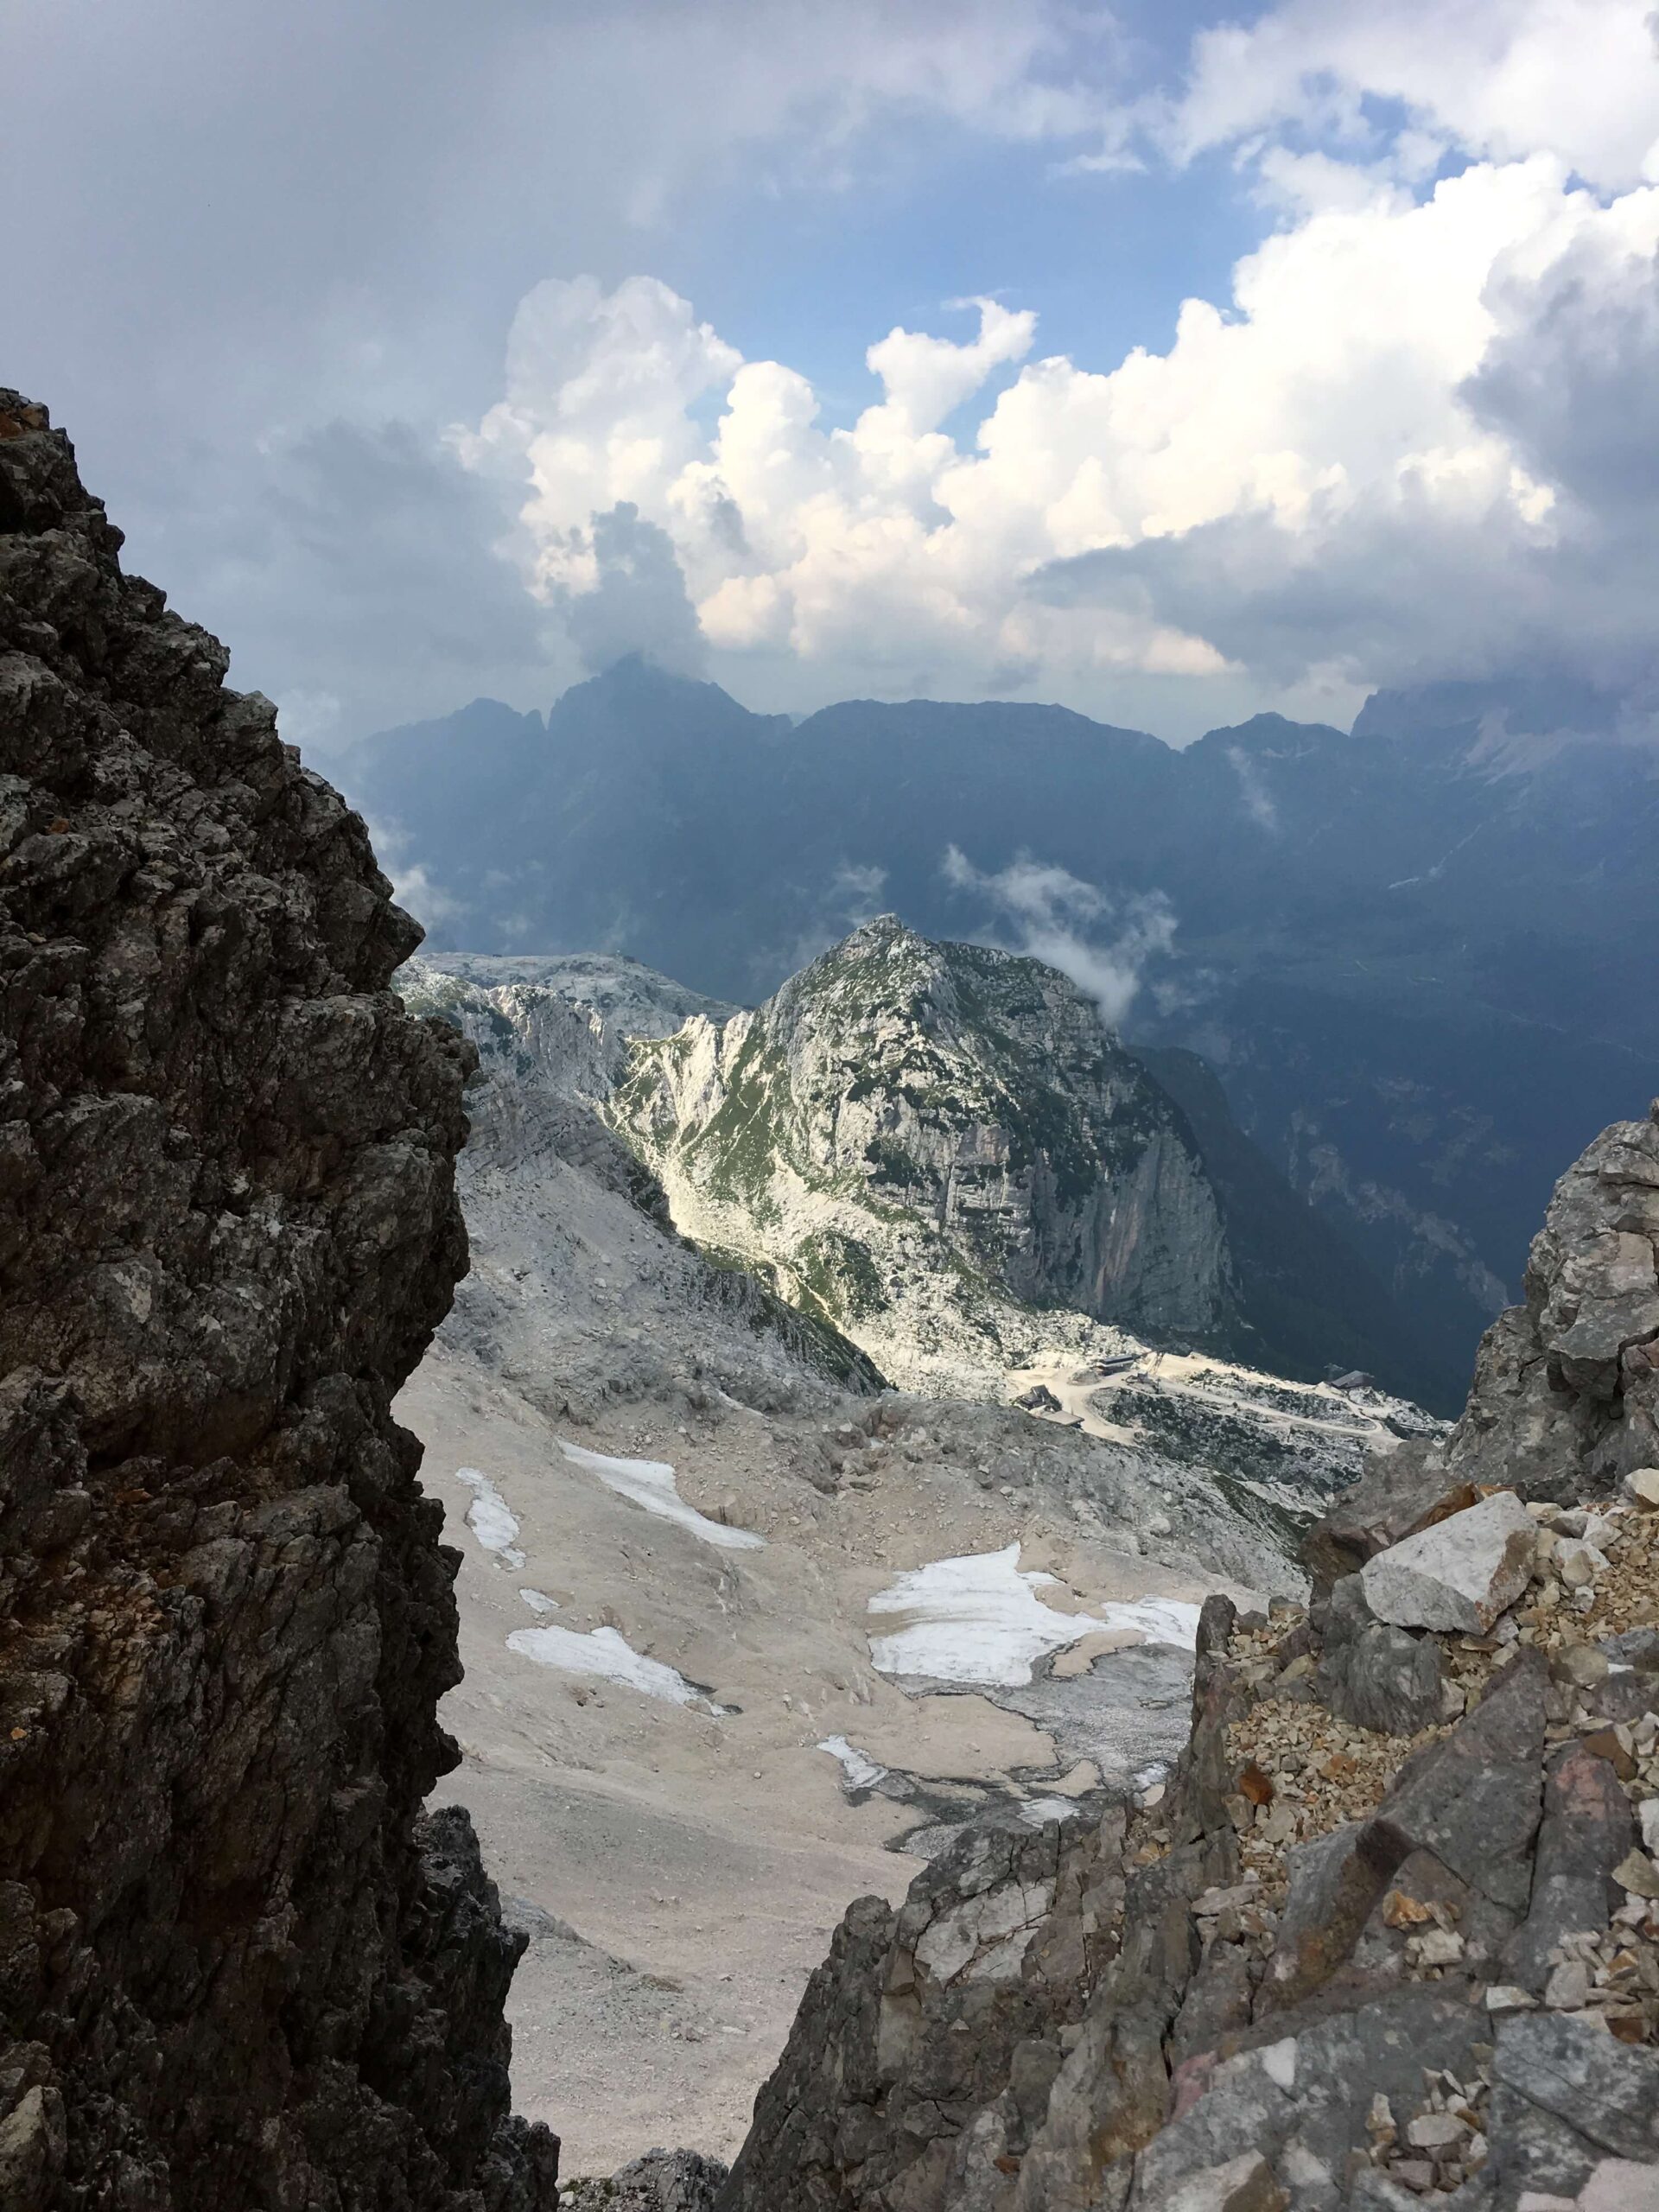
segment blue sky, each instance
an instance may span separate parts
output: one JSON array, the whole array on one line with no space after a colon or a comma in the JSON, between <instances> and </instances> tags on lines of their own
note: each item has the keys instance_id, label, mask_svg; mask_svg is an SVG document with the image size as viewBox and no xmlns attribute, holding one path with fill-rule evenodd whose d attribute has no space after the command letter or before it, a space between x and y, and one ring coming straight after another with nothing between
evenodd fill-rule
<instances>
[{"instance_id":1,"label":"blue sky","mask_svg":"<svg viewBox=\"0 0 1659 2212\"><path fill-rule=\"evenodd\" d=\"M1278 0L1269 6L1104 9L1069 0L624 0L601 12L559 0L102 0L94 39L74 10L1 0L0 162L30 223L10 239L3 372L51 405L130 537L130 558L232 645L235 677L277 696L292 733L321 747L486 693L542 705L606 652L636 645L765 707L804 709L848 692L1050 697L1180 740L1265 706L1344 720L1374 685L1513 671L1588 676L1651 712L1659 342L1659 60L1648 0Z\"/></svg>"}]
</instances>

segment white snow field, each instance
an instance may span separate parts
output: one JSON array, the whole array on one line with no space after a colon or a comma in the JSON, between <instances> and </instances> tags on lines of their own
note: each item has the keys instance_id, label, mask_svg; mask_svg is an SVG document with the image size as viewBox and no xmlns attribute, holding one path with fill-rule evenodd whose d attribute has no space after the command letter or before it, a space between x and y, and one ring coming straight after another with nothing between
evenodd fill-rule
<instances>
[{"instance_id":1,"label":"white snow field","mask_svg":"<svg viewBox=\"0 0 1659 2212\"><path fill-rule=\"evenodd\" d=\"M722 1711L671 1667L636 1652L617 1630L606 1625L584 1633L550 1624L512 1631L505 1639L508 1649L542 1665L572 1674L601 1679L677 1706L696 1706L705 1711Z\"/></svg>"},{"instance_id":2,"label":"white snow field","mask_svg":"<svg viewBox=\"0 0 1659 2212\"><path fill-rule=\"evenodd\" d=\"M1164 1643L1188 1649L1195 1649L1200 1608L1198 1605L1173 1599L1154 1598L1109 1602L1103 1609L1103 1625L1110 1631L1136 1631L1145 1642Z\"/></svg>"},{"instance_id":3,"label":"white snow field","mask_svg":"<svg viewBox=\"0 0 1659 2212\"><path fill-rule=\"evenodd\" d=\"M1020 1571L1018 1541L1001 1551L941 1560L899 1575L892 1586L869 1600L870 1615L893 1618L894 1627L870 1637L871 1662L882 1673L963 1684L1015 1688L1030 1684L1033 1662L1095 1632L1133 1633L1144 1641L1194 1647L1199 1607L1157 1597L1109 1603L1099 1615L1064 1613L1044 1603L1035 1593L1043 1586L1059 1586L1052 1574Z\"/></svg>"},{"instance_id":4,"label":"white snow field","mask_svg":"<svg viewBox=\"0 0 1659 2212\"><path fill-rule=\"evenodd\" d=\"M1025 1800L1018 1808L1021 1819L1032 1827L1041 1827L1051 1821L1065 1821L1078 1818L1082 1808L1072 1800L1057 1796L1043 1796Z\"/></svg>"},{"instance_id":5,"label":"white snow field","mask_svg":"<svg viewBox=\"0 0 1659 2212\"><path fill-rule=\"evenodd\" d=\"M965 1684L1021 1687L1030 1683L1033 1662L1108 1625L1088 1614L1065 1614L1044 1604L1035 1594L1040 1586L1058 1586L1055 1576L1019 1570L1020 1546L1017 1541L1000 1551L940 1560L899 1575L892 1586L869 1600L870 1615L893 1618L893 1627L870 1638L871 1662L880 1672Z\"/></svg>"},{"instance_id":6,"label":"white snow field","mask_svg":"<svg viewBox=\"0 0 1659 2212\"><path fill-rule=\"evenodd\" d=\"M674 1469L671 1463L610 1457L559 1439L559 1448L570 1463L596 1475L610 1489L642 1507L646 1512L674 1522L708 1543L726 1549L760 1548L766 1539L754 1532L730 1527L705 1516L679 1497Z\"/></svg>"},{"instance_id":7,"label":"white snow field","mask_svg":"<svg viewBox=\"0 0 1659 2212\"><path fill-rule=\"evenodd\" d=\"M524 1553L516 1547L520 1530L519 1522L491 1479L477 1468L463 1467L456 1469L456 1478L473 1492L473 1501L467 1509L465 1518L480 1544L509 1567L522 1567L525 1562Z\"/></svg>"}]
</instances>

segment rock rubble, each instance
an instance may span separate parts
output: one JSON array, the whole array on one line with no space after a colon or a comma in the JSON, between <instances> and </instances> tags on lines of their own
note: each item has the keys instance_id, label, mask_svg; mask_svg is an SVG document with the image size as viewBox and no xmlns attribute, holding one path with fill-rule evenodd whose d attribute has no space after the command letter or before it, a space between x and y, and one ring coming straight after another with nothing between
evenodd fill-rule
<instances>
[{"instance_id":1,"label":"rock rubble","mask_svg":"<svg viewBox=\"0 0 1659 2212\"><path fill-rule=\"evenodd\" d=\"M1460 2212L1640 2207L1659 2200L1659 1518L1650 1487L1645 1370L1625 1332L1649 1325L1631 1219L1648 1219L1638 1164L1659 1158L1647 1123L1608 1133L1565 1181L1534 1255L1528 1312L1495 1325L1497 1346L1554 1329L1571 1350L1515 1392L1487 1343L1469 1410L1449 1443L1374 1474L1312 1534L1313 1600L1244 1617L1211 1599L1200 1624L1191 1738L1173 1774L1105 1821L1046 1829L1021 1858L970 1832L893 1915L871 1899L855 1906L812 1989L720 2202L720 2212L1375 2212L1432 2202ZM1508 1433L1519 1480L1496 1483L1492 1440ZM1539 1389L1554 1393L1542 1452ZM1570 1280L1585 1330L1562 1303Z\"/></svg>"}]
</instances>

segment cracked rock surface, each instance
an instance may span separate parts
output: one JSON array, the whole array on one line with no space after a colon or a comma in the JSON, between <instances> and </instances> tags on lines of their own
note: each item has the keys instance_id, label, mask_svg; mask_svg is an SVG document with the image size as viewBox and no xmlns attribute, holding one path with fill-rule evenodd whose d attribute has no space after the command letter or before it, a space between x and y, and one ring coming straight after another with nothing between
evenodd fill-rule
<instances>
[{"instance_id":1,"label":"cracked rock surface","mask_svg":"<svg viewBox=\"0 0 1659 2212\"><path fill-rule=\"evenodd\" d=\"M1652 1122L1611 1130L1564 1179L1535 1252L1528 1309L1494 1325L1464 1420L1446 1447L1379 1469L1311 1534L1313 1599L1245 1616L1212 1598L1200 1624L1191 1738L1172 1777L1107 1815L1063 1824L1021 1843L969 1832L894 1914L873 1898L855 1904L812 1986L718 2205L721 2212L1384 2212L1429 2202L1461 2212L1630 2212L1659 2200L1659 1513L1642 1472L1653 1465L1646 1377L1649 1166L1659 1155ZM1551 1339L1517 1388L1493 1348Z\"/></svg>"},{"instance_id":2,"label":"cracked rock surface","mask_svg":"<svg viewBox=\"0 0 1659 2212\"><path fill-rule=\"evenodd\" d=\"M273 2212L527 2212L554 2201L556 2142L510 2116L503 2000L522 1939L505 1933L465 1815L419 1809L455 1756L434 1713L457 1671L453 1565L389 1402L447 1309L467 1252L453 1182L469 1050L451 1030L408 1019L386 985L418 933L391 900L359 819L278 740L270 703L226 689L226 652L118 565L120 541L41 407L0 390L0 2203L144 2212L271 2207Z\"/></svg>"}]
</instances>

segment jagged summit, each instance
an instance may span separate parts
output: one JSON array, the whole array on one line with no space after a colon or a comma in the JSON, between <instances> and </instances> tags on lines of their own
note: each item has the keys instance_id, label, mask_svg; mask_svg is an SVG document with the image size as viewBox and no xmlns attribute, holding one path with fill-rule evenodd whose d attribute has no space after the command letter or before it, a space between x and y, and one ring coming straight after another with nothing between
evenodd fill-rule
<instances>
[{"instance_id":1,"label":"jagged summit","mask_svg":"<svg viewBox=\"0 0 1659 2212\"><path fill-rule=\"evenodd\" d=\"M702 1247L762 1274L795 1305L846 1334L902 1388L995 1402L1029 1400L1114 1440L1256 1481L1273 1471L1274 1503L1294 1505L1354 1471L1354 1450L1376 1421L1432 1427L1414 1408L1376 1395L1363 1410L1337 1394L1268 1380L1274 1374L1312 1384L1390 1344L1388 1300L1229 1122L1218 1092L1195 1065L1168 1069L1187 1104L1106 1027L1089 995L1043 962L983 944L936 942L882 914L820 955L759 1008L639 1041L603 1110L664 1189L677 1226ZM1287 1270L1308 1276L1300 1303L1284 1287Z\"/></svg>"},{"instance_id":2,"label":"jagged summit","mask_svg":"<svg viewBox=\"0 0 1659 2212\"><path fill-rule=\"evenodd\" d=\"M1236 1291L1217 1203L1182 1114L1103 1026L1090 1001L1042 963L976 944L935 944L887 915L864 924L813 962L759 1009L719 1024L694 1021L675 1037L640 1047L613 1107L618 1120L665 1180L683 1223L701 1241L765 1259L800 1300L817 1305L840 1325L880 1333L906 1372L977 1335L988 1351L1021 1327L1013 1306L1052 1307L1218 1346L1236 1319Z\"/></svg>"}]
</instances>

